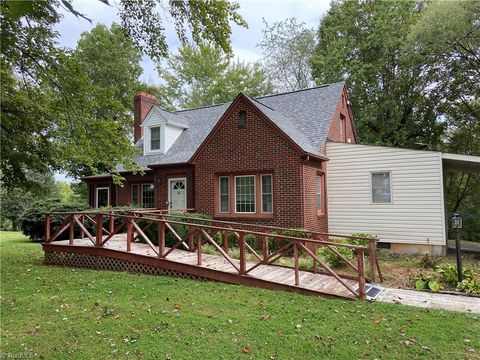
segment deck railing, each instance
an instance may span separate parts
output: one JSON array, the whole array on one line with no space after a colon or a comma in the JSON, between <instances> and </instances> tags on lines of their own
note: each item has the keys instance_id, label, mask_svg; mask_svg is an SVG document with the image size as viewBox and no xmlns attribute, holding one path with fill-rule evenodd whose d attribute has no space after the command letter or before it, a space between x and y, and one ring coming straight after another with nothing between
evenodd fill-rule
<instances>
[{"instance_id":1,"label":"deck railing","mask_svg":"<svg viewBox=\"0 0 480 360\"><path fill-rule=\"evenodd\" d=\"M298 237L281 234L281 232L290 229L269 226L198 218L176 212L155 210L133 210L125 212L108 211L63 213L46 213L45 218L45 242L49 243L58 239L65 231L69 230L69 244L74 245L75 233L80 239L88 238L95 247L102 247L118 234L126 234L125 251L130 252L134 241L138 239L146 243L158 258L167 259L172 252L180 248L187 251L196 252L197 265L201 266L203 257L202 247L207 244L211 245L216 253L222 256L239 276L249 276L252 271L263 265L271 265L283 258L293 262L292 269L295 286L301 286L300 271L310 271L331 276L354 296L364 300L366 296L366 281L375 282L377 275L382 279L376 256L377 238L357 237L295 229L296 233L301 234L306 237ZM327 249L350 269L350 273L341 274L329 266L317 253L319 246ZM64 222L51 234L51 216L64 217ZM355 263L339 252L338 248L348 248L356 255ZM337 241L341 240L367 240L369 245L365 246ZM301 269L300 258L312 261L312 269ZM236 243L234 247L238 248L238 259L233 259L229 252L232 248L232 242ZM365 254L368 250L370 276L366 277ZM353 288L345 279L355 280L358 284L358 291ZM174 239L173 244L166 246L167 233ZM255 238L257 244L249 244L246 240L247 236ZM276 245L273 251L269 249L269 242ZM181 226L184 230L183 236L178 233ZM180 211L186 213L188 209ZM155 227L157 231L150 231Z\"/></svg>"}]
</instances>

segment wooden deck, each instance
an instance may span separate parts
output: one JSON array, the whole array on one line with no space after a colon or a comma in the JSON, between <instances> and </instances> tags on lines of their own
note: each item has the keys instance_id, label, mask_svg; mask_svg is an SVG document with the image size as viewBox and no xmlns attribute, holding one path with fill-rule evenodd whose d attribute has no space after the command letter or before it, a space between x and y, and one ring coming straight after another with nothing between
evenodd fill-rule
<instances>
[{"instance_id":1,"label":"wooden deck","mask_svg":"<svg viewBox=\"0 0 480 360\"><path fill-rule=\"evenodd\" d=\"M51 242L42 244L46 255L46 264L53 264L118 270L118 267L99 266L98 258L107 259L107 263L117 260L134 264L141 264L152 267L173 275L180 274L194 277L263 288L298 292L313 295L321 295L355 299L355 296L334 277L328 274L323 274L299 270L299 285L295 285L295 274L294 269L276 265L260 265L245 275L240 275L236 269L222 256L218 255L201 254L201 265L198 265L198 253L175 248L166 258L159 258L148 244L132 241L130 251L127 251L127 233L113 235L110 240L100 247L95 246L88 238L73 240L73 245L69 245L69 240ZM65 262L64 254L90 257L88 259ZM354 289L358 289L358 281L341 276L342 280ZM247 261L248 269L256 263ZM239 260L232 260L239 267ZM56 260L52 260L53 255L57 256ZM170 248L165 248L166 252Z\"/></svg>"}]
</instances>

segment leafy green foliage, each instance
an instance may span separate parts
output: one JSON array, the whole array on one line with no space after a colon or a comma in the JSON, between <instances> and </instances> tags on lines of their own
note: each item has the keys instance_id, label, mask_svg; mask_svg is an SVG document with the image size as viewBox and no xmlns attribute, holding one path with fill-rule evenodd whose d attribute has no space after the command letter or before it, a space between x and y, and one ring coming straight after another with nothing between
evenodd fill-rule
<instances>
[{"instance_id":1,"label":"leafy green foliage","mask_svg":"<svg viewBox=\"0 0 480 360\"><path fill-rule=\"evenodd\" d=\"M88 208L86 205L73 203L62 203L58 200L52 199L47 200L42 200L34 202L21 216L20 227L23 234L29 237L31 241L39 242L44 240L45 228L45 213L50 212L68 212L83 211ZM52 215L51 220L51 229L58 229L65 220L65 216L57 215ZM64 239L68 238L68 230L59 237L59 239Z\"/></svg>"},{"instance_id":2,"label":"leafy green foliage","mask_svg":"<svg viewBox=\"0 0 480 360\"><path fill-rule=\"evenodd\" d=\"M346 264L343 259L342 259L330 249L326 247L321 247L317 252L326 260L328 264L334 268L340 268L345 266ZM335 250L342 255L348 260L354 260L354 255L352 249L345 247L340 246L336 247L332 245ZM334 242L347 244L351 242L345 240L341 240L339 239Z\"/></svg>"},{"instance_id":3,"label":"leafy green foliage","mask_svg":"<svg viewBox=\"0 0 480 360\"><path fill-rule=\"evenodd\" d=\"M177 33L182 43L187 43L187 27L190 31L191 37L196 44L211 44L221 49L226 53L231 53L230 39L231 31L230 20L238 26L247 27L247 23L238 12L239 8L238 3L225 0L217 0L197 1L193 0L183 1L170 1L167 6L155 0L142 0L138 1L120 0L119 5L119 13L123 27L139 48L143 48L146 54L159 65L161 60L169 55L165 35L165 26L162 12L169 13L172 19Z\"/></svg>"},{"instance_id":4,"label":"leafy green foliage","mask_svg":"<svg viewBox=\"0 0 480 360\"><path fill-rule=\"evenodd\" d=\"M445 287L452 288L461 292L475 294L480 294L480 283L478 274L471 269L464 268L462 272L463 276L463 281L458 283L458 272L456 266L450 265L442 267L438 265L435 271L427 275L421 275L418 277L414 278L415 288L418 290L430 289L432 292L436 292Z\"/></svg>"},{"instance_id":5,"label":"leafy green foliage","mask_svg":"<svg viewBox=\"0 0 480 360\"><path fill-rule=\"evenodd\" d=\"M170 56L167 61L167 67L158 71L160 75L167 83L158 89L158 98L165 103L168 108L189 108L228 102L232 100L240 91L252 96L265 95L271 91L271 86L265 74L258 63L251 64L238 61L233 61L219 49L212 46L205 45L195 46L191 44L186 44L179 49L177 53Z\"/></svg>"},{"instance_id":6,"label":"leafy green foliage","mask_svg":"<svg viewBox=\"0 0 480 360\"><path fill-rule=\"evenodd\" d=\"M263 40L258 46L262 49L264 67L276 90L280 92L291 91L302 89L309 87L314 83L311 75L310 62L312 56L315 48L315 33L313 29L306 28L304 23L298 23L295 18L289 18L283 21L276 22L270 25L264 19Z\"/></svg>"}]
</instances>

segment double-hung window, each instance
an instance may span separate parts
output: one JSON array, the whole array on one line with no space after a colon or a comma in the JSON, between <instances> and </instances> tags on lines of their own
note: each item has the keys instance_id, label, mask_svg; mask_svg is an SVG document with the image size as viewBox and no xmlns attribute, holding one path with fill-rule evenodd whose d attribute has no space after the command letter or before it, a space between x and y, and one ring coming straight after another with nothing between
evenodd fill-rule
<instances>
[{"instance_id":1,"label":"double-hung window","mask_svg":"<svg viewBox=\"0 0 480 360\"><path fill-rule=\"evenodd\" d=\"M379 204L386 203L384 204L392 203L391 178L391 173L388 171L384 171L380 172L371 172L371 178L372 192L371 190L372 198L372 203Z\"/></svg>"},{"instance_id":2,"label":"double-hung window","mask_svg":"<svg viewBox=\"0 0 480 360\"><path fill-rule=\"evenodd\" d=\"M317 214L320 215L325 214L325 191L324 193L325 186L324 188L325 181L324 174L317 174L316 179L316 187L315 185L316 193L316 206Z\"/></svg>"},{"instance_id":3,"label":"double-hung window","mask_svg":"<svg viewBox=\"0 0 480 360\"><path fill-rule=\"evenodd\" d=\"M160 126L156 126L158 127L151 127L150 130L150 149L151 151L155 151L160 150Z\"/></svg>"},{"instance_id":4,"label":"double-hung window","mask_svg":"<svg viewBox=\"0 0 480 360\"><path fill-rule=\"evenodd\" d=\"M154 185L152 184L142 184L141 187L142 191L141 192L142 207L147 208L153 208L154 206Z\"/></svg>"},{"instance_id":5,"label":"double-hung window","mask_svg":"<svg viewBox=\"0 0 480 360\"><path fill-rule=\"evenodd\" d=\"M223 175L218 177L218 206L215 212L219 215L232 216L255 216L259 215L272 216L273 212L273 174L269 173L265 174Z\"/></svg>"}]
</instances>

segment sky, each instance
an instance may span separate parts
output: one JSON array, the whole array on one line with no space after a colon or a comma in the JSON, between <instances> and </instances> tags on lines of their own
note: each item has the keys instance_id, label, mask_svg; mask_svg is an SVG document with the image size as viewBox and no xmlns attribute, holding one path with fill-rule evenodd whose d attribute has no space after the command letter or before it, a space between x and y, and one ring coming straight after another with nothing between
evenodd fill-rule
<instances>
[{"instance_id":1,"label":"sky","mask_svg":"<svg viewBox=\"0 0 480 360\"><path fill-rule=\"evenodd\" d=\"M328 10L330 0L247 0L238 2L240 7L239 12L248 23L248 30L232 23L232 30L231 43L235 57L241 60L248 61L260 60L261 52L257 45L262 39L262 31L264 27L263 18L269 24L287 19L294 16L299 23L303 22L307 27L317 28L323 14ZM115 4L115 0L109 0L111 7L98 0L73 0L73 5L75 9L89 18L92 22L79 18L68 12L64 11L62 21L55 27L59 34L59 42L61 46L74 48L82 33L89 30L99 23L109 25L113 22L120 23ZM148 83L157 84L161 82L153 63L148 57L144 56L142 62L143 73L140 80ZM167 43L171 52L178 48L179 42L172 24L165 23ZM61 174L56 174L55 179L70 182L73 180Z\"/></svg>"}]
</instances>

